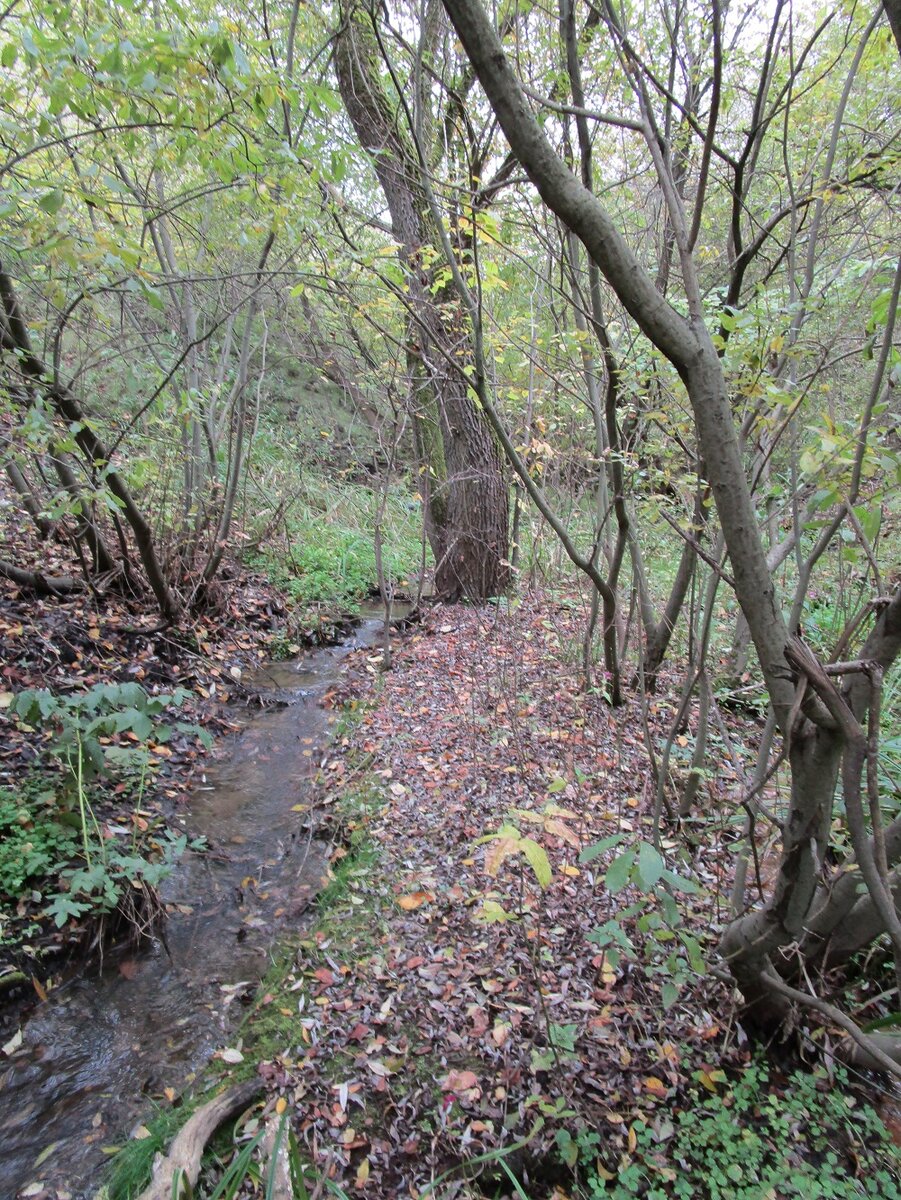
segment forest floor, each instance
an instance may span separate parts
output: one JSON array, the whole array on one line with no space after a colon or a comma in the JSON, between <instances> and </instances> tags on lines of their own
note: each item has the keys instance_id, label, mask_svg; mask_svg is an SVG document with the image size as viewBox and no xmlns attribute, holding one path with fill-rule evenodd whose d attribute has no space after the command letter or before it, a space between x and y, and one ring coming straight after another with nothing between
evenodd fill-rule
<instances>
[{"instance_id":1,"label":"forest floor","mask_svg":"<svg viewBox=\"0 0 901 1200\"><path fill-rule=\"evenodd\" d=\"M578 1159L609 1180L628 1163L640 1139L666 1143L681 1113L728 1086L729 1068L748 1063L752 1053L737 1023L731 989L702 971L727 913L731 850L746 747L722 749L698 797L707 831L688 862L663 835L663 862L653 849L654 787L646 742L665 738L674 710L670 701L633 699L616 711L581 685L580 652L585 616L581 602L538 596L488 609L437 606L394 649L389 671L372 651L359 656L343 694L349 720L322 769L319 802L333 839L333 883L322 900L320 922L281 977L272 981L244 1031L243 1052L268 1082L270 1111L288 1110L304 1155L342 1187L381 1198L425 1194L431 1186L444 1198L500 1176L502 1155L532 1196L549 1195Z\"/></svg>"},{"instance_id":2,"label":"forest floor","mask_svg":"<svg viewBox=\"0 0 901 1200\"><path fill-rule=\"evenodd\" d=\"M511 1169L532 1198L571 1195L574 1168L602 1185L640 1162L646 1183L671 1182L666 1146L703 1097L728 1107L730 1083L754 1054L740 1029L732 989L705 970L728 912L732 859L754 748L729 732L728 712L714 736L697 800L697 835L669 838L666 822L655 822L656 788L651 755L672 735L672 787L684 784L690 763L691 729L672 729L680 680L663 676L657 697L642 698L634 688L617 710L606 704L601 673L586 690L581 664L587 605L576 594L536 593L485 608L432 606L393 645L390 664L372 648L349 656L345 684L325 699L345 716L314 785L316 836L330 842L331 881L320 899L317 919L272 969L233 1043L212 1065L215 1079L262 1078L266 1098L236 1142L240 1147L267 1116L288 1113L303 1159L335 1188L368 1197L502 1195ZM36 599L0 584L0 789L13 790L43 755L51 731L24 729L5 711L21 689L83 690L96 683L136 681L150 691L188 690L181 717L218 735L235 728L236 702L252 704L241 675L288 648L281 597L264 580L236 570L217 615L195 620L188 634L164 630L137 606L111 596ZM31 1003L43 1001L60 957L83 946L90 925L74 919L59 930L41 914L47 899L36 891L4 904L0 972L18 971ZM136 815L151 843L179 807L204 752L193 732L150 744L155 774ZM113 786L98 801L95 815L105 838L133 818L133 790ZM53 573L55 549L26 545L20 558ZM809 1166L809 1147L795 1138L778 1152ZM839 1127L834 1138L852 1166L859 1143ZM159 1103L176 1119L181 1098L169 1087ZM831 1062L833 1037L823 1030L819 1047ZM834 1083L827 1071L814 1086L827 1094Z\"/></svg>"}]
</instances>

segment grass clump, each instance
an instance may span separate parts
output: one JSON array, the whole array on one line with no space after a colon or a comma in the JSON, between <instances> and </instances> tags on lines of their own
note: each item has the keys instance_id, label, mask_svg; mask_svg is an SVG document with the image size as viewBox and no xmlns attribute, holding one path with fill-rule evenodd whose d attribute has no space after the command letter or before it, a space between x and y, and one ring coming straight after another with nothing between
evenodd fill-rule
<instances>
[{"instance_id":1,"label":"grass clump","mask_svg":"<svg viewBox=\"0 0 901 1200\"><path fill-rule=\"evenodd\" d=\"M335 478L323 479L314 472L307 472L302 493L296 497L284 517L280 535L267 538L256 551L247 555L248 564L263 573L290 598L295 610L292 624L304 628L324 613L335 614L355 610L360 600L378 587L378 573L373 528L380 526L382 567L386 583L393 588L405 588L422 565L421 508L401 484L392 488L386 498L365 485Z\"/></svg>"}]
</instances>

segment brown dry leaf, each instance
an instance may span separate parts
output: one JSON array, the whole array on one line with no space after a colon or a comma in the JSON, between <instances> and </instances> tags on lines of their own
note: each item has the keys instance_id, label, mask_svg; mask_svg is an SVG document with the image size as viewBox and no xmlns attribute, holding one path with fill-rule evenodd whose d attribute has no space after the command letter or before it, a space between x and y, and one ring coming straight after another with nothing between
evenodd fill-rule
<instances>
[{"instance_id":1,"label":"brown dry leaf","mask_svg":"<svg viewBox=\"0 0 901 1200\"><path fill-rule=\"evenodd\" d=\"M463 1093L480 1090L477 1076L471 1070L451 1070L441 1082L442 1089L447 1092Z\"/></svg>"},{"instance_id":2,"label":"brown dry leaf","mask_svg":"<svg viewBox=\"0 0 901 1200\"><path fill-rule=\"evenodd\" d=\"M398 905L405 911L411 911L416 909L426 903L432 902L435 898L434 893L423 891L419 891L399 897L397 901Z\"/></svg>"},{"instance_id":3,"label":"brown dry leaf","mask_svg":"<svg viewBox=\"0 0 901 1200\"><path fill-rule=\"evenodd\" d=\"M505 859L517 853L520 847L520 839L509 836L503 836L495 839L488 845L485 858L485 868L488 875L496 876Z\"/></svg>"},{"instance_id":4,"label":"brown dry leaf","mask_svg":"<svg viewBox=\"0 0 901 1200\"><path fill-rule=\"evenodd\" d=\"M661 1099L666 1097L668 1093L667 1087L659 1077L653 1076L648 1076L643 1079L643 1084L645 1091Z\"/></svg>"},{"instance_id":5,"label":"brown dry leaf","mask_svg":"<svg viewBox=\"0 0 901 1200\"><path fill-rule=\"evenodd\" d=\"M554 818L549 818L544 820L544 828L546 832L558 837L577 850L581 850L581 841L561 820Z\"/></svg>"}]
</instances>

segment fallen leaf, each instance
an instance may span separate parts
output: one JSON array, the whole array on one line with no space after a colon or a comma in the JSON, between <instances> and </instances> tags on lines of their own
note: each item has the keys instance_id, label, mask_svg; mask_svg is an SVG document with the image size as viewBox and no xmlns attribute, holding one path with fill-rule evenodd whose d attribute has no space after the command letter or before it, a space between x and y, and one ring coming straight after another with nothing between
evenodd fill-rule
<instances>
[{"instance_id":1,"label":"fallen leaf","mask_svg":"<svg viewBox=\"0 0 901 1200\"><path fill-rule=\"evenodd\" d=\"M0 1048L4 1054L11 1055L22 1045L23 1039L23 1034L21 1028Z\"/></svg>"},{"instance_id":2,"label":"fallen leaf","mask_svg":"<svg viewBox=\"0 0 901 1200\"><path fill-rule=\"evenodd\" d=\"M451 1070L441 1082L442 1089L447 1092L460 1093L479 1090L479 1084L477 1076L470 1070Z\"/></svg>"},{"instance_id":3,"label":"fallen leaf","mask_svg":"<svg viewBox=\"0 0 901 1200\"><path fill-rule=\"evenodd\" d=\"M406 911L411 911L426 903L432 902L435 898L433 893L423 891L420 891L399 897L397 902L400 907Z\"/></svg>"},{"instance_id":4,"label":"fallen leaf","mask_svg":"<svg viewBox=\"0 0 901 1200\"><path fill-rule=\"evenodd\" d=\"M643 1082L644 1090L659 1098L664 1098L668 1095L668 1090L666 1086L660 1078L655 1076L649 1076L644 1078Z\"/></svg>"}]
</instances>

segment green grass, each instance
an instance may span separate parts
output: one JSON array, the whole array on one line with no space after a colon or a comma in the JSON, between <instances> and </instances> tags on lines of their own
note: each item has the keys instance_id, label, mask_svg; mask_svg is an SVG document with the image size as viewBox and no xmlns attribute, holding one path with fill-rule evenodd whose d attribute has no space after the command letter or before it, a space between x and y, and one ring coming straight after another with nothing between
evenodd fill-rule
<instances>
[{"instance_id":1,"label":"green grass","mask_svg":"<svg viewBox=\"0 0 901 1200\"><path fill-rule=\"evenodd\" d=\"M308 623L323 611L332 614L351 610L378 585L374 532L382 499L378 492L367 486L308 470L278 529L271 531L268 540L247 556L248 564L264 573L285 592L295 606L295 623ZM383 571L387 585L398 590L409 590L412 578L419 573L422 556L420 505L399 481L391 486L381 519Z\"/></svg>"}]
</instances>

